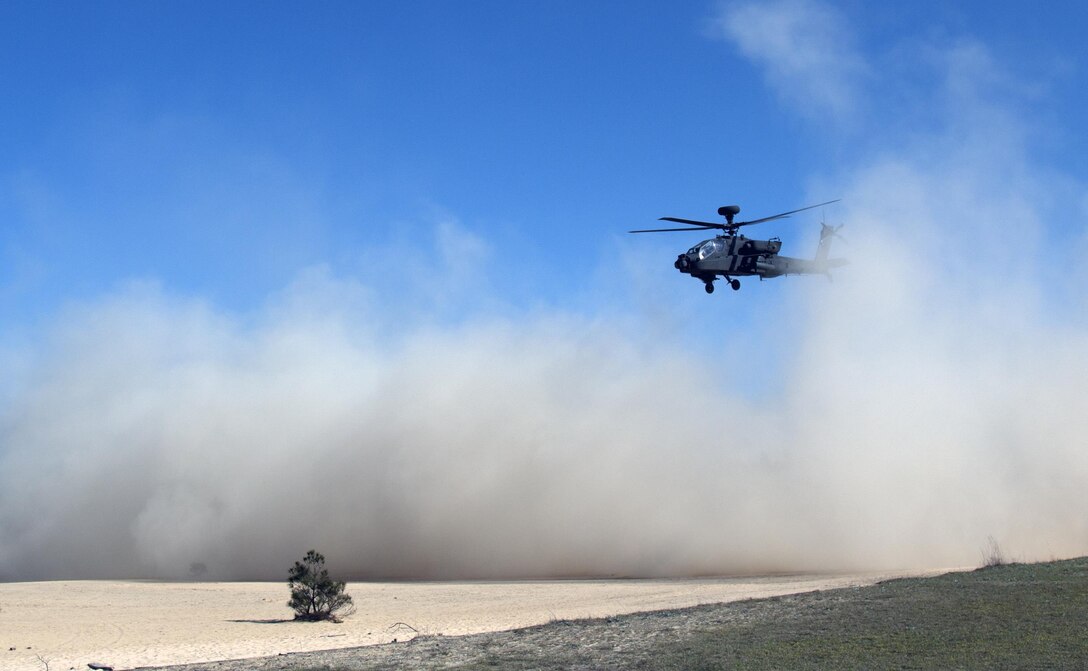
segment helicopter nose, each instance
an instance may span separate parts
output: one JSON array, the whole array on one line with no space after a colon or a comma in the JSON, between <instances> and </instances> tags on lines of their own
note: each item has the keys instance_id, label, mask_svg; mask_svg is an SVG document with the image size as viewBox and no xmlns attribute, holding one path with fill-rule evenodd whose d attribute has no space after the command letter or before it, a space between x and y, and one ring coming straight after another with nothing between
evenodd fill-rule
<instances>
[{"instance_id":1,"label":"helicopter nose","mask_svg":"<svg viewBox=\"0 0 1088 671\"><path fill-rule=\"evenodd\" d=\"M690 260L686 254L679 254L677 259L674 263L674 267L683 272L689 268L690 264Z\"/></svg>"}]
</instances>

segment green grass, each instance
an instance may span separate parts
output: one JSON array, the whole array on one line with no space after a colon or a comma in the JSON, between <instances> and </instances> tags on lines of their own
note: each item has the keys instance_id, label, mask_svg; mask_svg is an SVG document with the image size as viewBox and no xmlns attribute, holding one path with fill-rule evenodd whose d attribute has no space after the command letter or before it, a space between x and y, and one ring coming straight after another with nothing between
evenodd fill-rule
<instances>
[{"instance_id":1,"label":"green grass","mask_svg":"<svg viewBox=\"0 0 1088 671\"><path fill-rule=\"evenodd\" d=\"M1088 669L1088 558L1034 565L1008 565L932 578L895 580L863 589L812 594L737 605L752 612L743 626L710 626L689 639L658 649L645 668L672 669L816 669L837 668L872 669ZM775 602L787 604L792 608L775 608Z\"/></svg>"}]
</instances>

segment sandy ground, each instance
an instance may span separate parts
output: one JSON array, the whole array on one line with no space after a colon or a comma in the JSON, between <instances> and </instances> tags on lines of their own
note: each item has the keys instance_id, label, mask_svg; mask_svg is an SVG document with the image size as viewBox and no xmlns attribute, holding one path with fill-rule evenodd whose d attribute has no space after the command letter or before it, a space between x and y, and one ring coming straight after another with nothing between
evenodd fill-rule
<instances>
[{"instance_id":1,"label":"sandy ground","mask_svg":"<svg viewBox=\"0 0 1088 671\"><path fill-rule=\"evenodd\" d=\"M88 662L104 663L119 669L262 656L402 641L418 634L453 635L503 630L561 619L604 616L868 584L894 576L890 574L818 575L677 580L601 580L447 583L350 583L347 590L357 605L357 612L340 624L291 622L286 583L175 583L108 581L76 581L0 583L0 668L11 671L60 671L86 668Z\"/></svg>"}]
</instances>

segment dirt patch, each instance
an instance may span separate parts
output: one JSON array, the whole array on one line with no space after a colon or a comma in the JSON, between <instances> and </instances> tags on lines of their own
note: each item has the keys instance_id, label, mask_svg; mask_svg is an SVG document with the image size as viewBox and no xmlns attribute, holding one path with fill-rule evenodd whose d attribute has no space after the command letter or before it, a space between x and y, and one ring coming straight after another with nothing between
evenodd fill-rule
<instances>
[{"instance_id":1,"label":"dirt patch","mask_svg":"<svg viewBox=\"0 0 1088 671\"><path fill-rule=\"evenodd\" d=\"M585 580L451 583L349 583L348 589L359 609L341 624L291 622L285 583L171 583L108 581L0 583L0 667L7 671L42 671L37 655L50 661L51 669L84 668L88 662L103 662L118 669L163 666L363 646L404 647L404 640L424 636L416 645L434 645L440 652L450 637L516 629L558 621L604 617L872 583L886 575L813 575L677 580Z\"/></svg>"}]
</instances>

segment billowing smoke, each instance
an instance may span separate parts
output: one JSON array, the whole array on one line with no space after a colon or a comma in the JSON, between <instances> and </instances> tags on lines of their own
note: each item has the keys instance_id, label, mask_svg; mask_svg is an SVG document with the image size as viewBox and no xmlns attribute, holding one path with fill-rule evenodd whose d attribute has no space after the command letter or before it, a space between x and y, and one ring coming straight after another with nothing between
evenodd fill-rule
<instances>
[{"instance_id":1,"label":"billowing smoke","mask_svg":"<svg viewBox=\"0 0 1088 671\"><path fill-rule=\"evenodd\" d=\"M990 536L1014 559L1044 559L1088 553L1088 394L1088 339L1083 270L1074 262L1087 245L1072 226L1053 234L1044 215L1073 193L1069 217L1088 219L1083 187L1035 166L1018 117L971 88L989 66L980 46L961 43L933 61L947 73L939 128L814 182L814 199L842 194L845 208L834 213L849 241L834 250L852 261L834 277L774 279L789 298L762 309L763 286L705 296L696 283L659 291L642 301L698 301L678 329L663 329L648 316L670 313L667 304L637 310L481 307L432 319L400 306L379 287L320 268L312 269L254 313L237 313L142 282L64 311L36 346L9 361L0 421L0 578L186 577L197 562L214 578L283 578L288 565L313 546L344 576L413 578L673 575L825 569L872 569L977 564ZM443 246L486 252L447 226ZM750 328L729 327L730 313L743 310ZM775 332L775 349L750 339ZM695 345L685 330L709 333Z\"/></svg>"}]
</instances>

